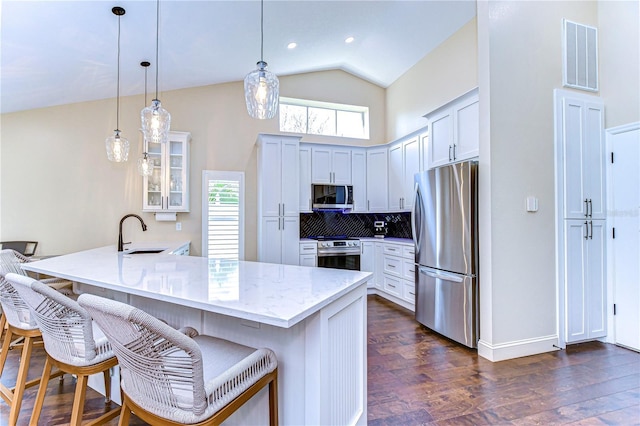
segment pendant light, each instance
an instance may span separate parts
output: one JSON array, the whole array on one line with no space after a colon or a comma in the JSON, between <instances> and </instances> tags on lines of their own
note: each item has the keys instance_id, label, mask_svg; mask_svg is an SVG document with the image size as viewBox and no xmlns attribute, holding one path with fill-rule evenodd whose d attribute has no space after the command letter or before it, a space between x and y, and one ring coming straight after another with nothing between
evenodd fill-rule
<instances>
[{"instance_id":1,"label":"pendant light","mask_svg":"<svg viewBox=\"0 0 640 426\"><path fill-rule=\"evenodd\" d=\"M251 117L259 119L270 119L275 117L278 108L279 96L279 81L276 75L270 71L266 70L267 64L263 59L263 44L264 32L263 28L264 16L263 10L264 0L261 0L261 55L260 60L257 64L257 69L247 74L244 80L245 98L248 113Z\"/></svg>"},{"instance_id":2,"label":"pendant light","mask_svg":"<svg viewBox=\"0 0 640 426\"><path fill-rule=\"evenodd\" d=\"M159 0L157 0L156 15L156 97L152 101L150 106L144 108L141 112L142 131L146 140L155 143L159 143L168 141L168 135L170 128L171 115L166 109L162 108L160 100L158 98L158 77L159 63L158 59L159 41Z\"/></svg>"},{"instance_id":3,"label":"pendant light","mask_svg":"<svg viewBox=\"0 0 640 426\"><path fill-rule=\"evenodd\" d=\"M117 124L113 136L109 137L105 140L106 149L108 160L115 162L125 162L128 160L129 148L129 141L120 135L121 131L119 129L119 112L120 64L120 17L125 14L125 9L117 6L112 8L112 13L118 17L118 36L117 59L117 91L116 102L117 106L116 117Z\"/></svg>"},{"instance_id":4,"label":"pendant light","mask_svg":"<svg viewBox=\"0 0 640 426\"><path fill-rule=\"evenodd\" d=\"M142 158L137 159L137 165L138 171L141 176L151 176L153 173L153 165L151 160L148 155L145 149ZM150 62L144 61L139 64L144 68L145 73L144 94L144 106L147 102L147 72ZM142 140L144 148L146 148L146 140ZM144 139L144 134L142 138Z\"/></svg>"}]
</instances>

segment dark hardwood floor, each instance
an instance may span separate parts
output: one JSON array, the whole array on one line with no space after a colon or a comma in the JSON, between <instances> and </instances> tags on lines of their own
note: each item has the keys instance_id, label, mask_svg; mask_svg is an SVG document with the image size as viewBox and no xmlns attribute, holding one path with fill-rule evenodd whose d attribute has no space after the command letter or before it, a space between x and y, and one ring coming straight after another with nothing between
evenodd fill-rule
<instances>
[{"instance_id":1,"label":"dark hardwood floor","mask_svg":"<svg viewBox=\"0 0 640 426\"><path fill-rule=\"evenodd\" d=\"M373 425L552 425L564 424L585 425L640 425L640 354L612 345L595 342L569 346L568 350L493 363L479 357L475 351L463 347L424 328L414 320L412 313L376 296L369 296L368 311L368 424ZM75 381L68 374L61 385L57 378L50 382L44 408L39 424L44 425L64 424L69 422ZM104 398L89 389L85 406L85 420L97 417L105 411ZM19 350L12 350L1 380L7 385L13 384L18 364ZM32 388L26 392L18 424L28 425L36 389ZM29 373L35 377L42 371L44 351L36 350ZM0 425L7 425L9 407L0 399ZM141 421L132 416L131 425L144 425ZM118 425L115 418L109 425Z\"/></svg>"},{"instance_id":2,"label":"dark hardwood floor","mask_svg":"<svg viewBox=\"0 0 640 426\"><path fill-rule=\"evenodd\" d=\"M478 356L476 351L468 349L430 331L415 321L412 313L376 296L369 296L368 313L368 425L542 425L569 424L598 425L640 425L640 354L612 345L595 342L569 346L567 350L493 363Z\"/></svg>"}]
</instances>

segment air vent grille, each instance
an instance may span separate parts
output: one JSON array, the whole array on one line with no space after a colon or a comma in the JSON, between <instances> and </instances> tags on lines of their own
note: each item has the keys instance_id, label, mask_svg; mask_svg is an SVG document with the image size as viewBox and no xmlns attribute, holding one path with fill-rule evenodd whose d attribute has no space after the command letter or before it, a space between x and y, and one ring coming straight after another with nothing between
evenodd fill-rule
<instances>
[{"instance_id":1,"label":"air vent grille","mask_svg":"<svg viewBox=\"0 0 640 426\"><path fill-rule=\"evenodd\" d=\"M563 20L563 86L570 87L590 91L598 91L598 67L597 28L584 25L573 22L567 20Z\"/></svg>"}]
</instances>

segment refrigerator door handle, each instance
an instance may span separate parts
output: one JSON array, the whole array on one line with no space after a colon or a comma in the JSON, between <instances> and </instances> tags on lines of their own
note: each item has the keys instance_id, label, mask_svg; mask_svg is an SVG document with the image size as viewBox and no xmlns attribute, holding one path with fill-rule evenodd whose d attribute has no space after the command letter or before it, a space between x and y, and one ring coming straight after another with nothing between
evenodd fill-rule
<instances>
[{"instance_id":1,"label":"refrigerator door handle","mask_svg":"<svg viewBox=\"0 0 640 426\"><path fill-rule=\"evenodd\" d=\"M413 205L411 217L412 236L414 243L416 254L419 250L420 246L418 237L417 233L416 220L419 198L419 186L418 182L415 182L414 188L413 201Z\"/></svg>"},{"instance_id":2,"label":"refrigerator door handle","mask_svg":"<svg viewBox=\"0 0 640 426\"><path fill-rule=\"evenodd\" d=\"M423 267L419 267L419 271L423 274L433 278L446 280L447 281L459 282L463 282L463 277L458 275L451 274L443 272L437 272Z\"/></svg>"}]
</instances>

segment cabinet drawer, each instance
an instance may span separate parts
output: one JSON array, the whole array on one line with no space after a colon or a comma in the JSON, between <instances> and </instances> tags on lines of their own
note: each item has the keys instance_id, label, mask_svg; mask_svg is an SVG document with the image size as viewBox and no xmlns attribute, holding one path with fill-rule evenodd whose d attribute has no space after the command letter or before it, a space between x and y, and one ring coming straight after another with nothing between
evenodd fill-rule
<instances>
[{"instance_id":1,"label":"cabinet drawer","mask_svg":"<svg viewBox=\"0 0 640 426\"><path fill-rule=\"evenodd\" d=\"M415 285L413 282L409 282L406 280L404 280L403 289L403 299L413 304L415 304Z\"/></svg>"},{"instance_id":2,"label":"cabinet drawer","mask_svg":"<svg viewBox=\"0 0 640 426\"><path fill-rule=\"evenodd\" d=\"M402 280L397 278L391 277L385 274L383 280L383 290L390 294L398 297L402 297L403 287Z\"/></svg>"},{"instance_id":3,"label":"cabinet drawer","mask_svg":"<svg viewBox=\"0 0 640 426\"><path fill-rule=\"evenodd\" d=\"M415 265L413 260L409 260L405 259L403 261L403 269L402 276L405 280L413 282L415 281Z\"/></svg>"},{"instance_id":4,"label":"cabinet drawer","mask_svg":"<svg viewBox=\"0 0 640 426\"><path fill-rule=\"evenodd\" d=\"M402 276L402 259L398 257L390 256L384 256L383 271L385 273L400 277Z\"/></svg>"},{"instance_id":5,"label":"cabinet drawer","mask_svg":"<svg viewBox=\"0 0 640 426\"><path fill-rule=\"evenodd\" d=\"M398 245L393 245L385 242L384 247L384 254L386 254L398 256L402 256L402 246Z\"/></svg>"},{"instance_id":6,"label":"cabinet drawer","mask_svg":"<svg viewBox=\"0 0 640 426\"><path fill-rule=\"evenodd\" d=\"M302 255L316 254L317 252L317 243L300 243L299 250L299 254Z\"/></svg>"},{"instance_id":7,"label":"cabinet drawer","mask_svg":"<svg viewBox=\"0 0 640 426\"><path fill-rule=\"evenodd\" d=\"M415 259L415 247L413 246L403 246L402 249L402 257L413 260Z\"/></svg>"}]
</instances>

